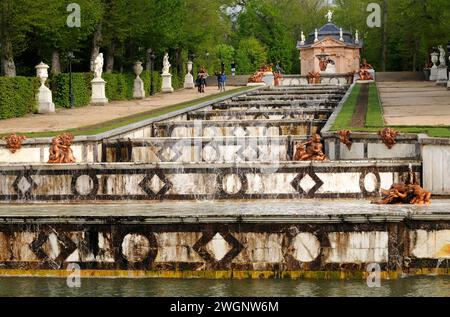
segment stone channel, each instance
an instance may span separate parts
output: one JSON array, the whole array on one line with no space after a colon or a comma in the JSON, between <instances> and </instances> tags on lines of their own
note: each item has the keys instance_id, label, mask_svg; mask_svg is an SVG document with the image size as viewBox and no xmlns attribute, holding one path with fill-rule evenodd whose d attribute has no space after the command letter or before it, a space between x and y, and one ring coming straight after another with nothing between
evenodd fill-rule
<instances>
[{"instance_id":1,"label":"stone channel","mask_svg":"<svg viewBox=\"0 0 450 317\"><path fill-rule=\"evenodd\" d=\"M75 164L48 164L48 140L40 139L24 141L24 152L6 155L0 145L0 160L9 160L0 166L0 207L0 275L64 276L68 263L77 263L82 268L84 276L251 278L272 277L361 278L367 275L367 264L377 263L385 278L394 278L406 274L449 274L450 217L447 201L434 201L432 207L396 206L373 206L367 200L378 196L380 189L404 180L411 171L421 180L423 175L421 150L417 136L404 136L394 154L385 155L380 142L371 136L357 135L353 152L345 152L335 135L329 131L330 120L339 110L353 86L325 84L257 88L115 130L98 136L76 138L74 144ZM325 150L331 160L324 162L295 162L293 158L296 145L319 131L325 136Z\"/></svg>"}]
</instances>

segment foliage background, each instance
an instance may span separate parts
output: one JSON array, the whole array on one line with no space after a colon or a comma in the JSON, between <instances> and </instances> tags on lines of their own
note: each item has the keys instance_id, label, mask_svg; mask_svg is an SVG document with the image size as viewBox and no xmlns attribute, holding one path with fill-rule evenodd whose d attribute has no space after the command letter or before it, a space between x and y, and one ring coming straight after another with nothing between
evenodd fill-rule
<instances>
[{"instance_id":1,"label":"foliage background","mask_svg":"<svg viewBox=\"0 0 450 317\"><path fill-rule=\"evenodd\" d=\"M206 66L211 74L219 69L221 60L225 63L228 73L233 60L237 65L237 74L247 74L254 71L258 64L280 62L286 73L299 73L298 53L295 47L302 31L307 34L326 23L325 13L329 8L324 0L77 0L81 7L82 28L67 28L66 23L68 13L65 7L74 0L2 0L0 7L0 33L2 74L12 75L5 65L7 60L15 69L15 75L34 76L34 66L42 60L51 66L54 73L67 72L67 52L74 51L76 58L73 69L78 72L89 72L92 55L99 50L105 53L106 59L105 72L129 73L136 59L145 62L147 70L150 70L149 52L156 54L154 69L161 70L163 53L170 52L173 73L184 74L189 53L195 53L195 71L201 66ZM358 30L365 43L362 55L379 70L382 64L382 28L367 28L367 3L376 2L387 6L387 43L386 70L394 71L407 70L420 70L428 60L431 48L440 44L447 44L450 27L450 0L335 0L335 23L352 32Z\"/></svg>"}]
</instances>

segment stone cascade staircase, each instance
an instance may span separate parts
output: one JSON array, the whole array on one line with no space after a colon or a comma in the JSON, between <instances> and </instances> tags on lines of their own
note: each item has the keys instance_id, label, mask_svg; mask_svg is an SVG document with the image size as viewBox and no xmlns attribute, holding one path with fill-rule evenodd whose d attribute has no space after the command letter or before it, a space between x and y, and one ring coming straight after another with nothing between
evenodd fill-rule
<instances>
[{"instance_id":1,"label":"stone cascade staircase","mask_svg":"<svg viewBox=\"0 0 450 317\"><path fill-rule=\"evenodd\" d=\"M107 162L161 163L166 162L191 163L222 163L291 161L296 144L309 138L312 134L320 132L335 108L346 93L348 86L326 85L287 87L264 88L220 102L161 121L152 124L151 137L109 140L105 142Z\"/></svg>"}]
</instances>

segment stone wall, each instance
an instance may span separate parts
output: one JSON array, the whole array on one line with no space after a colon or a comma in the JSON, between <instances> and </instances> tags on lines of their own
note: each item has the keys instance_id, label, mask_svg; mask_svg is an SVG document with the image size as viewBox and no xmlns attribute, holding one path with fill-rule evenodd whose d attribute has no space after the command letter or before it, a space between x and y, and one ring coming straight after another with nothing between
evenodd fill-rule
<instances>
[{"instance_id":1,"label":"stone wall","mask_svg":"<svg viewBox=\"0 0 450 317\"><path fill-rule=\"evenodd\" d=\"M429 138L425 135L419 135L419 143L420 141L423 160L423 185L426 190L430 191L435 195L441 195L450 196L450 139Z\"/></svg>"},{"instance_id":2,"label":"stone wall","mask_svg":"<svg viewBox=\"0 0 450 317\"><path fill-rule=\"evenodd\" d=\"M11 163L46 163L49 159L49 151L52 140L52 138L41 138L37 139L27 139L23 141L21 149L13 153L6 147L6 143L2 140L0 140L0 164ZM101 143L94 138L84 137L76 137L71 147L77 162L90 163L95 162L99 162L101 158L101 150L102 148Z\"/></svg>"},{"instance_id":3,"label":"stone wall","mask_svg":"<svg viewBox=\"0 0 450 317\"><path fill-rule=\"evenodd\" d=\"M141 164L135 163L89 164L45 165L10 165L0 166L0 201L70 201L93 200L157 200L238 199L299 198L305 197L320 198L370 197L379 195L380 188L389 188L392 184L406 179L410 167L420 180L421 164L414 162L381 161L376 162L283 162L261 163L188 163L184 164L174 163Z\"/></svg>"},{"instance_id":4,"label":"stone wall","mask_svg":"<svg viewBox=\"0 0 450 317\"><path fill-rule=\"evenodd\" d=\"M275 215L269 220L263 216L241 219L240 217L219 215L200 218L185 219L181 216L162 217L152 216L105 217L101 216L39 217L27 216L2 216L0 223L0 275L27 275L40 274L61 276L60 270L64 271L69 263L77 263L87 276L138 277L150 276L169 277L225 277L229 278L262 277L297 277L330 278L363 277L369 264L378 263L382 271L389 273L383 277L394 277L404 274L449 274L449 247L450 227L447 215L434 215L432 222L410 217L405 213L382 212L378 215L366 215L358 220L350 215L320 215L305 221L301 218L287 220ZM360 210L359 215L364 214L364 210Z\"/></svg>"},{"instance_id":5,"label":"stone wall","mask_svg":"<svg viewBox=\"0 0 450 317\"><path fill-rule=\"evenodd\" d=\"M378 160L387 160L389 159L400 160L404 159L409 160L420 160L421 156L420 145L419 146L417 135L407 134L402 134L396 138L396 144L390 149L385 145L379 135L375 133L366 133L352 132L350 138L353 142L350 149L344 144L340 142L338 133L327 132L323 134L324 138L325 150L331 160L369 160L373 159Z\"/></svg>"},{"instance_id":6,"label":"stone wall","mask_svg":"<svg viewBox=\"0 0 450 317\"><path fill-rule=\"evenodd\" d=\"M321 74L321 84L338 85L347 85L353 83L353 77L350 77L346 74ZM295 75L285 75L281 80L281 86L289 86L308 85L308 81L307 76Z\"/></svg>"}]
</instances>

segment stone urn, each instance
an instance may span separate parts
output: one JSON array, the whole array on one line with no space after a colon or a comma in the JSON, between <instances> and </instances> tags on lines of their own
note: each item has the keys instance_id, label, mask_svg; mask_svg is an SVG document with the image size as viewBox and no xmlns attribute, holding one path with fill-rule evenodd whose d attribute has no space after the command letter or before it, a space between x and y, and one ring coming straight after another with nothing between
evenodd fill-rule
<instances>
[{"instance_id":1,"label":"stone urn","mask_svg":"<svg viewBox=\"0 0 450 317\"><path fill-rule=\"evenodd\" d=\"M37 101L38 105L38 113L44 114L47 113L51 113L55 112L55 106L52 100L52 93L49 88L45 86L45 83L48 78L48 72L49 66L42 62L36 66L36 76L40 79L41 85L36 96Z\"/></svg>"},{"instance_id":2,"label":"stone urn","mask_svg":"<svg viewBox=\"0 0 450 317\"><path fill-rule=\"evenodd\" d=\"M143 70L142 62L138 61L139 62L136 62L133 68L134 72L138 78L141 74L142 74Z\"/></svg>"},{"instance_id":3,"label":"stone urn","mask_svg":"<svg viewBox=\"0 0 450 317\"><path fill-rule=\"evenodd\" d=\"M432 52L434 53L431 53L431 61L433 64L432 68L437 68L437 65L436 65L439 60L439 56L440 54L436 52Z\"/></svg>"},{"instance_id":4,"label":"stone urn","mask_svg":"<svg viewBox=\"0 0 450 317\"><path fill-rule=\"evenodd\" d=\"M137 99L141 99L145 98L145 95L144 84L140 76L142 74L143 70L142 62L138 61L134 64L133 70L136 75L136 78L134 82L133 97L133 98Z\"/></svg>"},{"instance_id":5,"label":"stone urn","mask_svg":"<svg viewBox=\"0 0 450 317\"><path fill-rule=\"evenodd\" d=\"M44 86L46 81L48 78L48 72L49 66L46 64L42 62L36 66L36 74L39 79L40 79L41 85L42 86Z\"/></svg>"}]
</instances>

